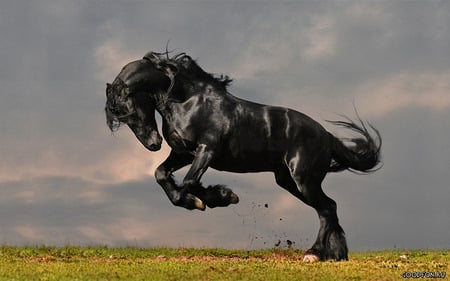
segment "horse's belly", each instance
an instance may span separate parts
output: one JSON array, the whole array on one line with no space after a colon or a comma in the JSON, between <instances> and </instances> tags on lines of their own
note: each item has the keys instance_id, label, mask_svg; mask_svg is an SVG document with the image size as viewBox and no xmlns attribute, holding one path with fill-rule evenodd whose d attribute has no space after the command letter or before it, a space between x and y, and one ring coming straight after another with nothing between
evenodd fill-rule
<instances>
[{"instance_id":1,"label":"horse's belly","mask_svg":"<svg viewBox=\"0 0 450 281\"><path fill-rule=\"evenodd\" d=\"M263 172L272 171L273 169L270 165L266 165L256 164L246 165L241 162L239 162L234 163L219 163L211 165L212 168L220 171L224 171L238 173L246 173Z\"/></svg>"},{"instance_id":2,"label":"horse's belly","mask_svg":"<svg viewBox=\"0 0 450 281\"><path fill-rule=\"evenodd\" d=\"M211 163L211 167L217 170L224 171L240 173L246 173L257 172L272 171L275 165L276 167L275 161L265 153L257 154L250 153L245 155L245 157L235 157L230 154L225 155L223 154Z\"/></svg>"}]
</instances>

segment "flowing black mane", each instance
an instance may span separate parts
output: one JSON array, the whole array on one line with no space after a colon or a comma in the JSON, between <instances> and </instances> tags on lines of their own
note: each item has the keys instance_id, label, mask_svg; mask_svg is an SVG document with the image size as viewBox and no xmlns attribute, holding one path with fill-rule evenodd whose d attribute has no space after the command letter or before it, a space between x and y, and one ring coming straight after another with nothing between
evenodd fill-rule
<instances>
[{"instance_id":1,"label":"flowing black mane","mask_svg":"<svg viewBox=\"0 0 450 281\"><path fill-rule=\"evenodd\" d=\"M206 72L198 65L194 59L184 53L179 53L171 57L168 56L169 52L159 53L153 52L149 52L142 58L150 61L158 69L164 72L171 81L171 86L169 90L173 87L175 76L180 75L190 82L198 80L205 82L208 82L223 89L223 90L227 91L227 87L231 84L232 80L229 76L221 74L222 75L217 75Z\"/></svg>"}]
</instances>

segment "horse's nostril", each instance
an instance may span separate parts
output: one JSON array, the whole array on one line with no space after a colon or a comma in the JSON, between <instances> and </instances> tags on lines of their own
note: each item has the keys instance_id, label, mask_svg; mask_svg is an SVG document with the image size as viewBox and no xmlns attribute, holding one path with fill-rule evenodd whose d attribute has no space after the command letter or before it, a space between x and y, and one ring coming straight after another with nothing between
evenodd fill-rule
<instances>
[{"instance_id":1,"label":"horse's nostril","mask_svg":"<svg viewBox=\"0 0 450 281\"><path fill-rule=\"evenodd\" d=\"M153 151L156 151L160 149L161 147L161 145L153 143L154 144L149 145L148 148Z\"/></svg>"}]
</instances>

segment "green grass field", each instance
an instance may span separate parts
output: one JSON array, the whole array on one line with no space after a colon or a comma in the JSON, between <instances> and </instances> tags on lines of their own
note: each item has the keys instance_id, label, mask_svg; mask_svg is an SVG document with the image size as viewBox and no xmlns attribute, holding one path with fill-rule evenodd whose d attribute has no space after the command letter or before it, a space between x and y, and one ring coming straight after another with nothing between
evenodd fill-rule
<instances>
[{"instance_id":1,"label":"green grass field","mask_svg":"<svg viewBox=\"0 0 450 281\"><path fill-rule=\"evenodd\" d=\"M351 252L349 262L323 262L312 264L301 263L302 252L298 250L259 250L255 251L210 249L172 248L153 248L149 249L133 248L79 247L20 247L0 246L0 280L280 280L284 281L291 280L405 280L402 275L410 277L429 277L433 274L447 275L435 280L449 280L450 250L434 251L403 250L366 252Z\"/></svg>"}]
</instances>

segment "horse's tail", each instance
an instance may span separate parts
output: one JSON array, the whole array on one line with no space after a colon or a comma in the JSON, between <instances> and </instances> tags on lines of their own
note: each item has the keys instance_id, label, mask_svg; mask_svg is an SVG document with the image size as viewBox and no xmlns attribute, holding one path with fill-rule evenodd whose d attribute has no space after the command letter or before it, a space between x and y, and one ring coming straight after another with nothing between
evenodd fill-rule
<instances>
[{"instance_id":1,"label":"horse's tail","mask_svg":"<svg viewBox=\"0 0 450 281\"><path fill-rule=\"evenodd\" d=\"M343 143L343 141L330 134L332 141L332 160L329 168L329 172L337 172L345 170L349 170L356 173L371 173L381 168L381 150L382 140L379 131L370 124L366 124L358 117L358 124L346 117L342 116L348 121L327 121L333 124L344 127L357 133L362 136L357 138L343 139L352 143L347 145ZM372 129L376 136L371 135L368 130L367 125Z\"/></svg>"}]
</instances>

